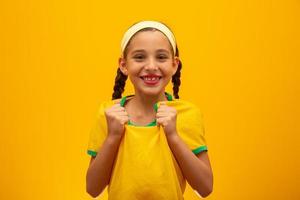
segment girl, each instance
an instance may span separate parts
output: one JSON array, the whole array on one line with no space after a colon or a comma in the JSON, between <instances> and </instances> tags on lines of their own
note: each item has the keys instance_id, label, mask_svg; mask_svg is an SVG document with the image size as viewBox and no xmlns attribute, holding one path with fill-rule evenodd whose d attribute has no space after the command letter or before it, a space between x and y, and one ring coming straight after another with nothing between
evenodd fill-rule
<instances>
[{"instance_id":1,"label":"girl","mask_svg":"<svg viewBox=\"0 0 300 200\"><path fill-rule=\"evenodd\" d=\"M96 197L108 186L108 200L182 200L186 181L204 198L212 192L213 184L213 177L209 159L207 153L207 149L200 110L194 105L186 101L180 100L178 94L180 82L180 75L181 65L174 35L166 25L156 21L142 21L131 26L125 33L121 43L122 54L119 63L114 89L113 100L103 102L100 106L95 127L91 130L88 148L88 154L92 156L86 177L86 189L91 196ZM133 83L135 94L121 97L127 77ZM173 85L173 94L175 98L164 90L172 77Z\"/></svg>"}]
</instances>

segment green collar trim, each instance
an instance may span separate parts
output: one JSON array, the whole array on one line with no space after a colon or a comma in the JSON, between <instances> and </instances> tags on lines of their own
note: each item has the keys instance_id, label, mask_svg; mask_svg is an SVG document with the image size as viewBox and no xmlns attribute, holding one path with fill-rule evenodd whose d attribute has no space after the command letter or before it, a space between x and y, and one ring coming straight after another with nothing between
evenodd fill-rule
<instances>
[{"instance_id":1,"label":"green collar trim","mask_svg":"<svg viewBox=\"0 0 300 200\"><path fill-rule=\"evenodd\" d=\"M126 102L127 98L128 97L130 97L134 95L130 95L128 96L126 96L122 97L121 102L120 100L120 104L123 108Z\"/></svg>"},{"instance_id":2,"label":"green collar trim","mask_svg":"<svg viewBox=\"0 0 300 200\"><path fill-rule=\"evenodd\" d=\"M166 92L165 93L165 94L167 98L168 101L172 101L173 99L172 95Z\"/></svg>"},{"instance_id":3,"label":"green collar trim","mask_svg":"<svg viewBox=\"0 0 300 200\"><path fill-rule=\"evenodd\" d=\"M126 102L127 98L128 97L135 96L133 95L128 95L130 96L126 96L122 97L121 102L120 100L120 104L123 108ZM155 120L144 126L142 126L140 127L145 127L156 126L157 122L156 123L156 118ZM173 99L172 95L166 92L165 93L166 97L168 101L172 101ZM136 126L140 126L140 125L133 124L131 121L128 121L128 125ZM157 112L158 108L157 102L156 104L155 102L154 107L155 112Z\"/></svg>"},{"instance_id":4,"label":"green collar trim","mask_svg":"<svg viewBox=\"0 0 300 200\"><path fill-rule=\"evenodd\" d=\"M130 125L140 127L147 127L156 126L156 120L153 121L148 124L143 126L134 124L130 121L128 121L128 125Z\"/></svg>"}]
</instances>

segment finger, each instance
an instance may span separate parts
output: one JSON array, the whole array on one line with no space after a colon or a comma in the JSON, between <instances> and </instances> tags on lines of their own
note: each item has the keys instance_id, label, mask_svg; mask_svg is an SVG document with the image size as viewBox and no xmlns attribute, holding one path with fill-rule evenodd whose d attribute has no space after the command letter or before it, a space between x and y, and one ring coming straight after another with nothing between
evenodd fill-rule
<instances>
[{"instance_id":1,"label":"finger","mask_svg":"<svg viewBox=\"0 0 300 200\"><path fill-rule=\"evenodd\" d=\"M167 105L163 102L158 104L158 109L163 107L167 107Z\"/></svg>"},{"instance_id":2,"label":"finger","mask_svg":"<svg viewBox=\"0 0 300 200\"><path fill-rule=\"evenodd\" d=\"M169 116L169 113L167 112L158 112L157 114L156 112L156 117L164 117Z\"/></svg>"},{"instance_id":3,"label":"finger","mask_svg":"<svg viewBox=\"0 0 300 200\"><path fill-rule=\"evenodd\" d=\"M128 122L129 120L129 118L125 116L123 117L121 117L120 120L122 124L124 124Z\"/></svg>"},{"instance_id":4,"label":"finger","mask_svg":"<svg viewBox=\"0 0 300 200\"><path fill-rule=\"evenodd\" d=\"M123 115L124 116L120 115L116 115L115 117L118 121L122 121L127 119L130 117Z\"/></svg>"},{"instance_id":5,"label":"finger","mask_svg":"<svg viewBox=\"0 0 300 200\"><path fill-rule=\"evenodd\" d=\"M126 112L121 111L120 112L116 112L114 113L118 116L128 116L128 113Z\"/></svg>"},{"instance_id":6,"label":"finger","mask_svg":"<svg viewBox=\"0 0 300 200\"><path fill-rule=\"evenodd\" d=\"M172 119L171 116L160 116L162 117L157 117L157 120L164 121L170 121Z\"/></svg>"},{"instance_id":7,"label":"finger","mask_svg":"<svg viewBox=\"0 0 300 200\"><path fill-rule=\"evenodd\" d=\"M168 107L167 107L162 107L158 109L157 112L158 113L170 113L174 111L170 108Z\"/></svg>"},{"instance_id":8,"label":"finger","mask_svg":"<svg viewBox=\"0 0 300 200\"><path fill-rule=\"evenodd\" d=\"M124 107L122 106L121 105L117 103L111 106L112 107Z\"/></svg>"},{"instance_id":9,"label":"finger","mask_svg":"<svg viewBox=\"0 0 300 200\"><path fill-rule=\"evenodd\" d=\"M128 116L128 113L126 111L122 110L110 110L106 112L106 115L113 117L124 116Z\"/></svg>"},{"instance_id":10,"label":"finger","mask_svg":"<svg viewBox=\"0 0 300 200\"><path fill-rule=\"evenodd\" d=\"M157 121L158 127L159 125L164 126L164 120L160 118L161 119L157 119Z\"/></svg>"},{"instance_id":11,"label":"finger","mask_svg":"<svg viewBox=\"0 0 300 200\"><path fill-rule=\"evenodd\" d=\"M162 101L161 100L160 105L166 105L167 103L167 101Z\"/></svg>"},{"instance_id":12,"label":"finger","mask_svg":"<svg viewBox=\"0 0 300 200\"><path fill-rule=\"evenodd\" d=\"M116 105L111 107L111 111L125 111L125 108L121 106L116 104Z\"/></svg>"},{"instance_id":13,"label":"finger","mask_svg":"<svg viewBox=\"0 0 300 200\"><path fill-rule=\"evenodd\" d=\"M158 107L157 112L161 112L165 110L166 108L166 106L164 105L162 105Z\"/></svg>"},{"instance_id":14,"label":"finger","mask_svg":"<svg viewBox=\"0 0 300 200\"><path fill-rule=\"evenodd\" d=\"M170 113L176 113L177 111L175 108L167 106L165 106L161 107L161 108L157 110L157 113L163 112Z\"/></svg>"},{"instance_id":15,"label":"finger","mask_svg":"<svg viewBox=\"0 0 300 200\"><path fill-rule=\"evenodd\" d=\"M110 112L111 111L113 111L120 107L118 104L116 104L112 106L107 109L106 110Z\"/></svg>"}]
</instances>

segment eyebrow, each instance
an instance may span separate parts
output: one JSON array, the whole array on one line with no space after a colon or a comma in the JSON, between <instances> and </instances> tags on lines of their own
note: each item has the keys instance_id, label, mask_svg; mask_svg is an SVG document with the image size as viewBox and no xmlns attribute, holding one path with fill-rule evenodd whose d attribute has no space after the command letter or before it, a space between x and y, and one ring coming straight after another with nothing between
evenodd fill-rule
<instances>
[{"instance_id":1,"label":"eyebrow","mask_svg":"<svg viewBox=\"0 0 300 200\"><path fill-rule=\"evenodd\" d=\"M131 54L137 53L141 52L139 53L143 53L147 51L143 49L136 49L138 50L133 50L135 51L131 52ZM159 49L155 51L157 52L161 52L170 53L168 50L164 49Z\"/></svg>"},{"instance_id":2,"label":"eyebrow","mask_svg":"<svg viewBox=\"0 0 300 200\"><path fill-rule=\"evenodd\" d=\"M158 49L157 52L162 52L169 53L171 52L165 49Z\"/></svg>"},{"instance_id":3,"label":"eyebrow","mask_svg":"<svg viewBox=\"0 0 300 200\"><path fill-rule=\"evenodd\" d=\"M132 54L141 52L142 53L146 51L142 49L137 49L139 50L135 50L132 52L130 53Z\"/></svg>"}]
</instances>

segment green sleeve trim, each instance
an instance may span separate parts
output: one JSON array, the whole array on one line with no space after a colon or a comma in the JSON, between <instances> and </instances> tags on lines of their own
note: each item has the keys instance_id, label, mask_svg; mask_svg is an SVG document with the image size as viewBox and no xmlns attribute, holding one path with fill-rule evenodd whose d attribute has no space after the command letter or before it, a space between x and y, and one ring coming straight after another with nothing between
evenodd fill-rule
<instances>
[{"instance_id":1,"label":"green sleeve trim","mask_svg":"<svg viewBox=\"0 0 300 200\"><path fill-rule=\"evenodd\" d=\"M91 156L95 157L97 154L97 152L96 151L88 150L87 153Z\"/></svg>"},{"instance_id":2,"label":"green sleeve trim","mask_svg":"<svg viewBox=\"0 0 300 200\"><path fill-rule=\"evenodd\" d=\"M208 151L207 146L200 146L200 147L193 150L191 151L195 154L197 154L203 151L207 151L207 149Z\"/></svg>"}]
</instances>

